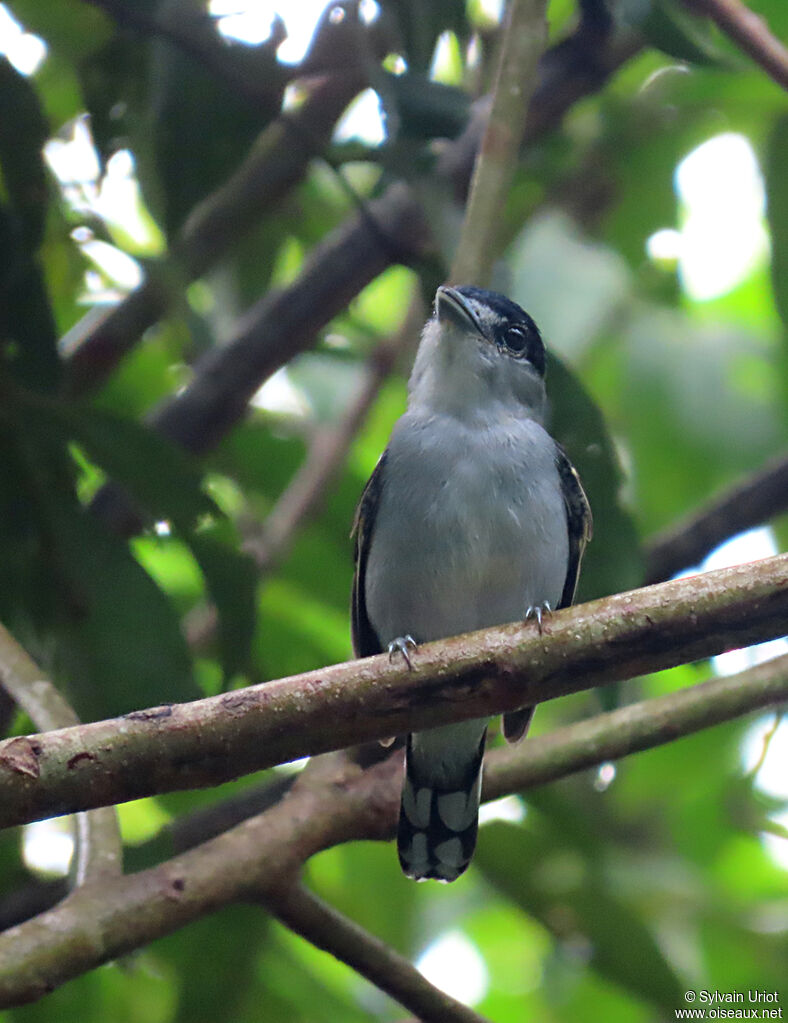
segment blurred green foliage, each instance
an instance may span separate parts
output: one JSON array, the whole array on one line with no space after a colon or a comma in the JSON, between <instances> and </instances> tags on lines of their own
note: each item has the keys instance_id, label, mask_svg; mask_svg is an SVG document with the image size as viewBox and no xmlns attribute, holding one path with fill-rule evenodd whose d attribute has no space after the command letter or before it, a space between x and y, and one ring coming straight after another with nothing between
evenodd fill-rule
<instances>
[{"instance_id":1,"label":"blurred green foliage","mask_svg":"<svg viewBox=\"0 0 788 1023\"><path fill-rule=\"evenodd\" d=\"M8 0L9 11L48 45L46 60L30 78L0 59L0 616L89 719L305 670L349 657L350 528L355 502L405 401L405 364L385 383L341 473L282 561L259 583L238 538L250 521L263 521L302 463L312 439L335 424L359 386L368 352L400 326L413 289L433 287L436 267L392 268L363 291L288 370L290 403L284 411L262 401L202 462L187 456L142 424L145 415L187 382L195 356L224 339L238 315L268 289L292 282L320 239L398 175L406 175L426 198L440 252L450 253L459 211L434 172L435 148L461 131L477 86L490 80L494 30L475 3L380 0L381 20L409 69L398 77L374 68L390 134L383 147L337 142L202 281L145 336L97 393L77 403L61 396L57 339L76 325L90 288L118 293L118 282L89 262L78 229L118 241L91 198L109 178L112 153L130 149L144 198L167 236L229 175L277 108L287 74L268 51L225 46L235 73L253 77L272 105L256 108L165 36L117 27L100 7L77 0ZM788 126L784 93L717 31L670 0L636 0L618 5L619 22L639 26L648 43L601 91L572 107L562 126L529 148L512 191L508 249L498 283L534 313L552 350L549 381L554 427L587 483L597 527L580 585L582 599L636 586L642 577L642 541L782 450L788 426ZM307 881L329 902L415 959L436 937L459 929L475 946L487 972L478 1010L500 1023L648 1022L672 1018L686 989L779 990L788 960L788 880L763 841L783 805L741 766L746 723L732 723L621 762L611 783L590 771L515 800L524 816L483 825L475 865L457 886L415 886L400 875L391 848L360 842L321 853L307 867ZM310 1023L402 1019L402 1011L368 984L248 906L234 906L75 981L34 1005L0 1013L1 1021L63 1020L171 1023L217 1020ZM764 172L771 245L732 289L701 302L686 293L675 261L649 258L645 243L656 230L683 226L673 178L678 163L703 141L727 131L745 134ZM255 777L212 792L176 793L122 810L129 865L146 865L168 852L167 822L259 783ZM100 176L75 193L46 168L41 146L87 111L91 120ZM131 544L112 533L86 507L108 477L124 485L148 524ZM437 39L448 30L464 45L479 29L482 60L459 84L428 77ZM0 836L0 904L38 880L14 831ZM696 664L622 687L619 699L652 695L699 681L710 669ZM219 609L218 635L194 656L184 638L183 619L210 599ZM599 696L591 692L542 706L537 732L597 711ZM138 18L188 26L200 4L135 3ZM785 0L751 0L778 36L788 36ZM571 0L551 0L551 39L560 40L576 21Z\"/></svg>"}]
</instances>

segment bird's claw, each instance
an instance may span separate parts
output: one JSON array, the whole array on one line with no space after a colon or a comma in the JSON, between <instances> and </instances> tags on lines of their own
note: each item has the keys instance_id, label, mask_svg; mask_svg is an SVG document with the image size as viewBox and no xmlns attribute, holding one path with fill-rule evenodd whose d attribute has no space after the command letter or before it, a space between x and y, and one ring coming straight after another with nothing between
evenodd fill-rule
<instances>
[{"instance_id":1,"label":"bird's claw","mask_svg":"<svg viewBox=\"0 0 788 1023\"><path fill-rule=\"evenodd\" d=\"M393 661L395 653L401 654L404 658L409 669L412 671L413 667L409 653L409 649L415 649L418 645L410 634L396 638L388 644L389 661Z\"/></svg>"},{"instance_id":2,"label":"bird's claw","mask_svg":"<svg viewBox=\"0 0 788 1023\"><path fill-rule=\"evenodd\" d=\"M527 621L535 617L539 634L542 635L543 631L542 622L543 615L550 615L554 612L548 600L541 604L535 605L530 605L526 610L524 618Z\"/></svg>"}]
</instances>

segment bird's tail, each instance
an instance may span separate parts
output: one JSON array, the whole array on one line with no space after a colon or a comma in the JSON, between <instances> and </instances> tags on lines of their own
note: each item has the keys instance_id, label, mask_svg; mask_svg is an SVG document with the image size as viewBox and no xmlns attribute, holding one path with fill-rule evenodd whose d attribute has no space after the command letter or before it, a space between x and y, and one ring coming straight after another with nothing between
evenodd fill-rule
<instances>
[{"instance_id":1,"label":"bird's tail","mask_svg":"<svg viewBox=\"0 0 788 1023\"><path fill-rule=\"evenodd\" d=\"M454 881L468 866L476 844L482 767L487 721L473 721L409 735L407 744L406 765L398 829L398 853L403 872L417 881L431 878L446 882Z\"/></svg>"}]
</instances>

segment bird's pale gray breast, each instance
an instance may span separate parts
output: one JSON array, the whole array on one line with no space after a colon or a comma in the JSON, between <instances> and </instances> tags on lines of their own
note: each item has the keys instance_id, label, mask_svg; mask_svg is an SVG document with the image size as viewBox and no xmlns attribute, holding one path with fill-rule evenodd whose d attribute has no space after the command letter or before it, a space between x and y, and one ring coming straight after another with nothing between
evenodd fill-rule
<instances>
[{"instance_id":1,"label":"bird's pale gray breast","mask_svg":"<svg viewBox=\"0 0 788 1023\"><path fill-rule=\"evenodd\" d=\"M566 575L568 555L567 521L555 459L555 443L535 420L511 418L483 429L454 419L408 413L397 423L388 448L381 498L376 514L367 566L365 603L369 617L383 645L408 633L421 642L523 618L528 605L559 602Z\"/></svg>"}]
</instances>

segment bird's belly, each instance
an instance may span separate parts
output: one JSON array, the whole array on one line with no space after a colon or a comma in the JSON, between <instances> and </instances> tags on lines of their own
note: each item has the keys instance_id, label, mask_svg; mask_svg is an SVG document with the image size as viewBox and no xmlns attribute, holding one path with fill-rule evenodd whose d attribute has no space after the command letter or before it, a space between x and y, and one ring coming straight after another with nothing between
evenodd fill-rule
<instances>
[{"instance_id":1,"label":"bird's belly","mask_svg":"<svg viewBox=\"0 0 788 1023\"><path fill-rule=\"evenodd\" d=\"M399 495L399 507L379 516L369 555L366 601L368 614L383 644L407 633L422 642L520 619L530 605L559 602L565 580L568 552L566 517L558 486L530 482L526 473L511 471L511 479L493 464L485 467L458 463L449 472L428 474L410 486L389 488L389 496Z\"/></svg>"}]
</instances>

